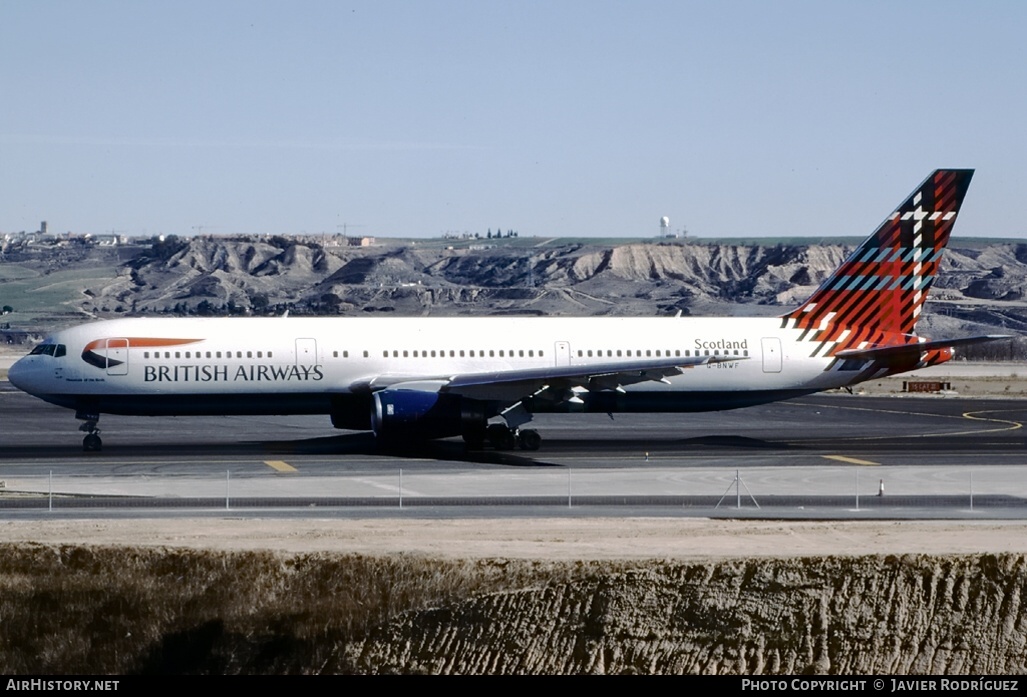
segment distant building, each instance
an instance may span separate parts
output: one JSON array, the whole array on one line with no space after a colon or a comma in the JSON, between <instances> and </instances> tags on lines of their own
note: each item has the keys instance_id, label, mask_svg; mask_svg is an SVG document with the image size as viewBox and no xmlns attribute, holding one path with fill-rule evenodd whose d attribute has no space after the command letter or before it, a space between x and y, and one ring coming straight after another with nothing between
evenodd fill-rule
<instances>
[{"instance_id":1,"label":"distant building","mask_svg":"<svg viewBox=\"0 0 1027 697\"><path fill-rule=\"evenodd\" d=\"M347 246L366 247L375 245L375 237L346 237Z\"/></svg>"}]
</instances>

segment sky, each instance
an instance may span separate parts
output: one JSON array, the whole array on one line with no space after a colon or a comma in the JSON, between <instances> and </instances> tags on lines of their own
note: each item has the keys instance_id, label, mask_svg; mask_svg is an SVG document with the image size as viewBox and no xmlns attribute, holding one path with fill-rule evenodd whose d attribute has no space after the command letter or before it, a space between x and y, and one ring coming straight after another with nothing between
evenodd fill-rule
<instances>
[{"instance_id":1,"label":"sky","mask_svg":"<svg viewBox=\"0 0 1027 697\"><path fill-rule=\"evenodd\" d=\"M177 0L173 2L93 0L0 0L0 232L33 231L46 219L52 232L144 234L347 234L383 237L425 237L502 229L524 236L654 237L665 215L672 231L705 238L772 236L866 236L935 167L968 167L977 169L955 235L1027 238L1027 55L1022 48L1027 2L886 1L488 0Z\"/></svg>"}]
</instances>

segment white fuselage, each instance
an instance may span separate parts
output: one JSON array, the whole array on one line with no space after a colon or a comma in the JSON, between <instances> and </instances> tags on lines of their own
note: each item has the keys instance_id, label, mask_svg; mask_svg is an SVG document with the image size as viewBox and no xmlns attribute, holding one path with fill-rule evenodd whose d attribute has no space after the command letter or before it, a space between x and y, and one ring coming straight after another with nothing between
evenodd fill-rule
<instances>
[{"instance_id":1,"label":"white fuselage","mask_svg":"<svg viewBox=\"0 0 1027 697\"><path fill-rule=\"evenodd\" d=\"M29 355L13 366L9 377L19 388L57 404L77 408L93 404L101 412L146 414L233 413L328 413L329 399L404 380L427 380L462 375L566 365L582 366L661 357L727 356L735 360L691 367L663 382L651 381L624 387L601 404L604 411L617 409L616 399L630 411L703 411L739 406L850 384L854 373L826 369L832 359L810 356L811 346L776 318L284 318L124 319L90 323L56 333L47 341L64 347L62 356ZM93 354L93 363L83 359L85 353ZM630 395L649 397L634 402Z\"/></svg>"}]
</instances>

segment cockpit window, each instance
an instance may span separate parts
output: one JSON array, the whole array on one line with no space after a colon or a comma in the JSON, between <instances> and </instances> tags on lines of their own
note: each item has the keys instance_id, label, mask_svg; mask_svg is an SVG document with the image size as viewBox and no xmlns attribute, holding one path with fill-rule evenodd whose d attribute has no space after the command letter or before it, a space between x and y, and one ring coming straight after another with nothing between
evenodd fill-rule
<instances>
[{"instance_id":1,"label":"cockpit window","mask_svg":"<svg viewBox=\"0 0 1027 697\"><path fill-rule=\"evenodd\" d=\"M66 346L62 344L44 343L36 346L31 350L29 355L46 355L54 357L62 357L66 355Z\"/></svg>"}]
</instances>

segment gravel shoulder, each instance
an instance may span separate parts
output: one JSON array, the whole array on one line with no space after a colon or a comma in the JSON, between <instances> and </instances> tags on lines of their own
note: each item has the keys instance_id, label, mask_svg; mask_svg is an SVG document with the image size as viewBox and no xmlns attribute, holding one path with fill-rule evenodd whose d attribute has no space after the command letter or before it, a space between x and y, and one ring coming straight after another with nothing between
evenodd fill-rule
<instances>
[{"instance_id":1,"label":"gravel shoulder","mask_svg":"<svg viewBox=\"0 0 1027 697\"><path fill-rule=\"evenodd\" d=\"M181 519L26 521L0 522L0 543L72 544L77 545L178 547L227 551L268 550L286 553L332 552L371 555L403 554L455 558L510 558L552 560L655 559L698 560L706 559L926 554L1027 553L1027 521L981 521L791 522L658 518L438 519L310 520L185 518Z\"/></svg>"}]
</instances>

